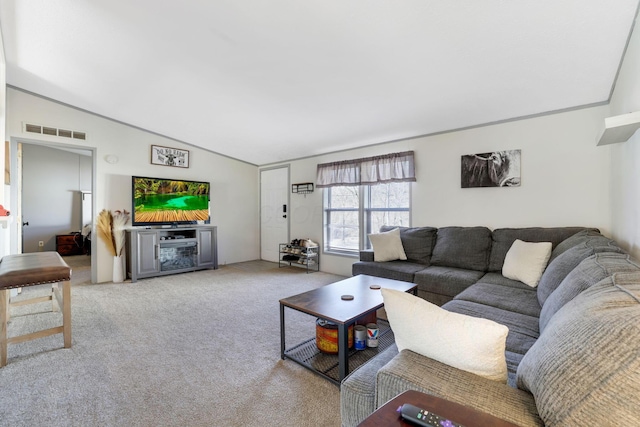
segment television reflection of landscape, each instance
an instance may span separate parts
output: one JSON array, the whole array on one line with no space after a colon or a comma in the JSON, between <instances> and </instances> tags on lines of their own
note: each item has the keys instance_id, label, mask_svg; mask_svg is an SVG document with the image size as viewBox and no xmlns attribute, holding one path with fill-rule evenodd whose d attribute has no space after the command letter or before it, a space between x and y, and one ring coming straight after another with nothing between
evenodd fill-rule
<instances>
[{"instance_id":1,"label":"television reflection of landscape","mask_svg":"<svg viewBox=\"0 0 640 427\"><path fill-rule=\"evenodd\" d=\"M198 221L208 221L210 216L209 207L209 183L203 182L137 177L133 177L134 204L133 215L133 225L158 224L191 223Z\"/></svg>"}]
</instances>

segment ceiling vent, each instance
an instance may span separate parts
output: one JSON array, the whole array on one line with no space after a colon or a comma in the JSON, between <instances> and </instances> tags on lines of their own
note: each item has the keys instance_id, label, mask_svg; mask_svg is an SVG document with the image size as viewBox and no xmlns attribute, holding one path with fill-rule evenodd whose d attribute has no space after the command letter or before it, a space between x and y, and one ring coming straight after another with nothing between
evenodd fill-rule
<instances>
[{"instance_id":1,"label":"ceiling vent","mask_svg":"<svg viewBox=\"0 0 640 427\"><path fill-rule=\"evenodd\" d=\"M24 123L24 131L30 133L34 133L53 136L83 140L86 140L86 133L84 132L62 129L34 124Z\"/></svg>"}]
</instances>

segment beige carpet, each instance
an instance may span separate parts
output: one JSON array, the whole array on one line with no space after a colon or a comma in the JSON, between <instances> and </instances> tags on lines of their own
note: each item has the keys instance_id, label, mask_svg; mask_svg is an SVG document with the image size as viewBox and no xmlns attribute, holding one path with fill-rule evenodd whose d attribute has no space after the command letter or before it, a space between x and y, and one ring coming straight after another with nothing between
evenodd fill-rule
<instances>
[{"instance_id":1,"label":"beige carpet","mask_svg":"<svg viewBox=\"0 0 640 427\"><path fill-rule=\"evenodd\" d=\"M61 335L9 346L9 364L0 370L0 426L340 426L338 387L292 362L280 360L278 299L340 280L340 276L323 273L306 274L302 269L278 268L276 264L256 261L225 266L219 269L141 280L136 283L90 285L89 267L75 264L72 294L73 349L62 349ZM19 308L9 325L9 336L60 322L60 313L24 315L25 309ZM287 344L294 344L314 334L314 319L287 309ZM23 298L47 290L45 286L25 289ZM40 304L29 309L45 313L51 304Z\"/></svg>"}]
</instances>

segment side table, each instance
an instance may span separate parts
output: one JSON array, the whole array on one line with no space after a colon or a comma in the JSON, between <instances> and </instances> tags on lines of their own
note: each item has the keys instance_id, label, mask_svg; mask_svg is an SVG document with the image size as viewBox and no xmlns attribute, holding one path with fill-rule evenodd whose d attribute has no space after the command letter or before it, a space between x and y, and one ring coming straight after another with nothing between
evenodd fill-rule
<instances>
[{"instance_id":1,"label":"side table","mask_svg":"<svg viewBox=\"0 0 640 427\"><path fill-rule=\"evenodd\" d=\"M517 427L517 425L511 423L500 419L488 414L444 399L429 395L414 390L410 390L400 394L381 407L359 424L359 427L372 427L383 426L388 427L401 426L414 427L416 425L402 420L397 410L403 404L408 403L447 418L466 427Z\"/></svg>"},{"instance_id":2,"label":"side table","mask_svg":"<svg viewBox=\"0 0 640 427\"><path fill-rule=\"evenodd\" d=\"M80 233L74 234L56 235L56 250L61 256L80 255L84 254L84 237Z\"/></svg>"}]
</instances>

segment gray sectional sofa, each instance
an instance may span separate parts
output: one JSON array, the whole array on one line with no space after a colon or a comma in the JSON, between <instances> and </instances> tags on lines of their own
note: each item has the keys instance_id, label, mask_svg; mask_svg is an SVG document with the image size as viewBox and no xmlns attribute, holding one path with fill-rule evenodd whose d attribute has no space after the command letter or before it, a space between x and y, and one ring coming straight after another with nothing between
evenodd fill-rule
<instances>
[{"instance_id":1,"label":"gray sectional sofa","mask_svg":"<svg viewBox=\"0 0 640 427\"><path fill-rule=\"evenodd\" d=\"M452 367L406 349L400 352L393 345L347 377L341 385L341 411L343 427L355 426L377 408L403 391L412 389L435 395L485 412L522 426L609 425L640 425L640 264L623 251L614 241L600 234L598 230L579 227L542 228L509 228L490 230L484 227L401 228L401 240L408 259L404 261L374 262L372 251L363 251L359 262L353 265L353 275L364 274L412 282L418 284L418 296L439 305L449 311L492 320L508 327L505 356L508 370L508 384L500 383ZM537 287L533 288L521 282L505 278L501 273L506 254L516 239L531 242L551 242L553 248L550 259Z\"/></svg>"}]
</instances>

